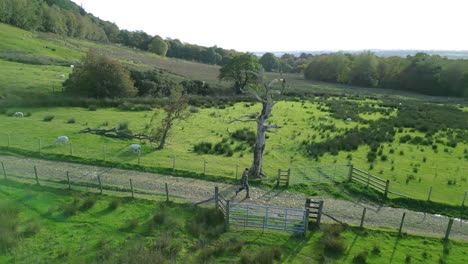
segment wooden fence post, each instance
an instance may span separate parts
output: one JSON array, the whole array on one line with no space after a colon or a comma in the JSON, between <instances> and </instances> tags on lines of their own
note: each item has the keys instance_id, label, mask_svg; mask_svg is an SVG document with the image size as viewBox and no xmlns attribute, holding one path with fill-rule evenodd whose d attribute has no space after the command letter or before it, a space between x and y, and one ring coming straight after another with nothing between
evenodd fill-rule
<instances>
[{"instance_id":1,"label":"wooden fence post","mask_svg":"<svg viewBox=\"0 0 468 264\"><path fill-rule=\"evenodd\" d=\"M102 182L100 177L98 174L97 178L98 176L99 187L101 195L103 192L102 186Z\"/></svg>"},{"instance_id":2,"label":"wooden fence post","mask_svg":"<svg viewBox=\"0 0 468 264\"><path fill-rule=\"evenodd\" d=\"M466 206L465 205L465 201L467 196L468 191L465 191L464 193L464 197L462 203L462 207ZM6 179L6 175L5 173L5 177ZM3 166L3 163L2 164Z\"/></svg>"},{"instance_id":3,"label":"wooden fence post","mask_svg":"<svg viewBox=\"0 0 468 264\"><path fill-rule=\"evenodd\" d=\"M278 169L278 173L277 182L276 186L278 187L280 182L281 173L281 169Z\"/></svg>"},{"instance_id":4,"label":"wooden fence post","mask_svg":"<svg viewBox=\"0 0 468 264\"><path fill-rule=\"evenodd\" d=\"M7 179L7 176L4 164L5 163L1 162L4 176L5 179ZM466 197L466 193L465 191L465 195Z\"/></svg>"},{"instance_id":5,"label":"wooden fence post","mask_svg":"<svg viewBox=\"0 0 468 264\"><path fill-rule=\"evenodd\" d=\"M290 179L291 169L289 168L288 167L287 180L286 186L289 186Z\"/></svg>"},{"instance_id":6,"label":"wooden fence post","mask_svg":"<svg viewBox=\"0 0 468 264\"><path fill-rule=\"evenodd\" d=\"M354 168L353 164L350 164L349 167L349 172L348 177L350 183L352 180L352 175Z\"/></svg>"},{"instance_id":7,"label":"wooden fence post","mask_svg":"<svg viewBox=\"0 0 468 264\"><path fill-rule=\"evenodd\" d=\"M132 179L128 180L130 181L130 185L131 189L132 198L134 198L134 191L133 186Z\"/></svg>"},{"instance_id":8,"label":"wooden fence post","mask_svg":"<svg viewBox=\"0 0 468 264\"><path fill-rule=\"evenodd\" d=\"M363 209L360 225L360 229L364 228L363 227L363 224L365 219L366 209L368 208L364 207Z\"/></svg>"},{"instance_id":9,"label":"wooden fence post","mask_svg":"<svg viewBox=\"0 0 468 264\"><path fill-rule=\"evenodd\" d=\"M71 142L70 143L70 155L73 156L73 146Z\"/></svg>"},{"instance_id":10,"label":"wooden fence post","mask_svg":"<svg viewBox=\"0 0 468 264\"><path fill-rule=\"evenodd\" d=\"M34 166L34 170L35 174L36 184L39 185L39 180L36 166Z\"/></svg>"},{"instance_id":11,"label":"wooden fence post","mask_svg":"<svg viewBox=\"0 0 468 264\"><path fill-rule=\"evenodd\" d=\"M449 221L445 236L445 241L448 241L451 229L451 228L453 224L454 219L452 218L450 218Z\"/></svg>"},{"instance_id":12,"label":"wooden fence post","mask_svg":"<svg viewBox=\"0 0 468 264\"><path fill-rule=\"evenodd\" d=\"M399 232L398 234L400 237L402 229L404 222L406 214L406 212L404 212L402 217L399 229Z\"/></svg>"},{"instance_id":13,"label":"wooden fence post","mask_svg":"<svg viewBox=\"0 0 468 264\"><path fill-rule=\"evenodd\" d=\"M176 163L176 155L173 155L173 171L175 171Z\"/></svg>"},{"instance_id":14,"label":"wooden fence post","mask_svg":"<svg viewBox=\"0 0 468 264\"><path fill-rule=\"evenodd\" d=\"M203 159L204 162L203 175L207 174L206 173L206 163L207 163L206 159Z\"/></svg>"},{"instance_id":15,"label":"wooden fence post","mask_svg":"<svg viewBox=\"0 0 468 264\"><path fill-rule=\"evenodd\" d=\"M304 218L304 236L306 236L308 229L309 221L310 209L308 208L306 208Z\"/></svg>"},{"instance_id":16,"label":"wooden fence post","mask_svg":"<svg viewBox=\"0 0 468 264\"><path fill-rule=\"evenodd\" d=\"M71 190L71 184L69 175L69 171L66 171L66 175L68 183L68 189Z\"/></svg>"},{"instance_id":17,"label":"wooden fence post","mask_svg":"<svg viewBox=\"0 0 468 264\"><path fill-rule=\"evenodd\" d=\"M305 209L310 208L311 200L311 198L307 198L306 201L305 205Z\"/></svg>"},{"instance_id":18,"label":"wooden fence post","mask_svg":"<svg viewBox=\"0 0 468 264\"><path fill-rule=\"evenodd\" d=\"M166 198L166 202L169 202L169 194L168 185L169 184L165 183Z\"/></svg>"},{"instance_id":19,"label":"wooden fence post","mask_svg":"<svg viewBox=\"0 0 468 264\"><path fill-rule=\"evenodd\" d=\"M319 206L317 216L317 225L320 226L322 213L323 209L323 207L324 201L322 200L320 201L319 202Z\"/></svg>"},{"instance_id":20,"label":"wooden fence post","mask_svg":"<svg viewBox=\"0 0 468 264\"><path fill-rule=\"evenodd\" d=\"M389 187L390 181L388 180L387 179L386 183L384 195L385 198L388 198Z\"/></svg>"},{"instance_id":21,"label":"wooden fence post","mask_svg":"<svg viewBox=\"0 0 468 264\"><path fill-rule=\"evenodd\" d=\"M429 191L427 201L430 201L432 192L432 188L433 188L431 185Z\"/></svg>"},{"instance_id":22,"label":"wooden fence post","mask_svg":"<svg viewBox=\"0 0 468 264\"><path fill-rule=\"evenodd\" d=\"M218 186L215 186L215 193L214 197L215 201L215 208L218 209L219 207L219 203L218 198L219 190Z\"/></svg>"},{"instance_id":23,"label":"wooden fence post","mask_svg":"<svg viewBox=\"0 0 468 264\"><path fill-rule=\"evenodd\" d=\"M226 222L226 230L229 231L229 225L230 209L230 200L227 200L226 203L226 220L225 218Z\"/></svg>"}]
</instances>

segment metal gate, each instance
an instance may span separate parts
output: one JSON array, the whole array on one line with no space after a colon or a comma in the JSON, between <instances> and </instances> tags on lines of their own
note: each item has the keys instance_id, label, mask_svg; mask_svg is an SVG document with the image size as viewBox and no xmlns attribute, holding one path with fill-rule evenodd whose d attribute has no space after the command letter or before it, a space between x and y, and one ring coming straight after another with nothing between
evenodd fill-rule
<instances>
[{"instance_id":1,"label":"metal gate","mask_svg":"<svg viewBox=\"0 0 468 264\"><path fill-rule=\"evenodd\" d=\"M342 165L325 165L321 166L299 167L288 168L289 184L305 184L323 182L341 181L345 181L349 179L350 171L353 167L349 164Z\"/></svg>"}]
</instances>

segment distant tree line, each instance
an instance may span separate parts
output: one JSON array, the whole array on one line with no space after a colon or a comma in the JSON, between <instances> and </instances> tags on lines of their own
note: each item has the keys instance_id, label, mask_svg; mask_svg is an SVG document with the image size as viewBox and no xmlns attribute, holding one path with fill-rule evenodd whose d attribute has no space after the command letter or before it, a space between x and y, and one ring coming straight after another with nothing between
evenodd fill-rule
<instances>
[{"instance_id":1,"label":"distant tree line","mask_svg":"<svg viewBox=\"0 0 468 264\"><path fill-rule=\"evenodd\" d=\"M371 52L365 52L357 54L347 54L340 52L313 56L309 58L309 62L307 66L304 70L304 75L306 79L347 84L359 86L385 88L415 92L429 95L442 96L452 96L459 97L468 96L468 60L454 60L445 58L438 55L430 55L421 52L405 58L396 56L388 57L377 57Z\"/></svg>"},{"instance_id":2,"label":"distant tree line","mask_svg":"<svg viewBox=\"0 0 468 264\"><path fill-rule=\"evenodd\" d=\"M205 47L181 42L179 39L164 39L158 35L152 36L142 31L136 31L120 30L118 26L114 23L102 20L85 11L83 8L68 0L0 0L0 22L12 25L30 31L49 32L70 37L95 41L118 43L131 47L155 53L161 56L165 56L189 60L197 61L209 64L214 64L223 65L228 62L230 56L237 53L233 50L227 50L217 47Z\"/></svg>"}]
</instances>

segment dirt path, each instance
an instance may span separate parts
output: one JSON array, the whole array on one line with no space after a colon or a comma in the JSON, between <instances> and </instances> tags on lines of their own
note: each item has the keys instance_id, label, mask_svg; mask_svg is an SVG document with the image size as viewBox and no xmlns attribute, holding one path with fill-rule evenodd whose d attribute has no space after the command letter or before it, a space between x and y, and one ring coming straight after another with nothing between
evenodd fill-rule
<instances>
[{"instance_id":1,"label":"dirt path","mask_svg":"<svg viewBox=\"0 0 468 264\"><path fill-rule=\"evenodd\" d=\"M128 187L131 177L135 188L160 192L164 192L166 182L171 194L175 194L193 202L199 202L213 197L214 187L218 186L222 195L234 202L293 208L304 208L306 195L287 191L276 191L258 188L251 188L251 199L244 200L245 194L241 193L236 197L234 192L236 185L217 183L201 180L118 169L70 163L27 158L21 158L10 156L0 156L0 161L4 162L7 172L23 175L34 175L33 166L37 166L39 177L65 179L67 170L73 181L90 181L97 182L97 174L101 177L104 184L108 184ZM364 225L383 226L399 228L403 212L406 212L403 230L407 232L437 236L444 236L448 222L448 217L421 213L404 209L385 207L369 204L364 204L357 202L331 199L326 197L313 197L314 200L324 200L324 212L346 223L359 224L364 206L367 211ZM450 237L455 239L468 240L468 221L455 220ZM322 220L329 221L327 216Z\"/></svg>"}]
</instances>

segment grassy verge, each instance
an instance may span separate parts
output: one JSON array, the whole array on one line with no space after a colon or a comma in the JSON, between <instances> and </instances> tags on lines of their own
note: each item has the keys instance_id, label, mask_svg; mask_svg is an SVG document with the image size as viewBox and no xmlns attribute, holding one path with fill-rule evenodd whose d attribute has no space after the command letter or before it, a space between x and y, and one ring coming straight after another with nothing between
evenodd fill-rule
<instances>
[{"instance_id":1,"label":"grassy verge","mask_svg":"<svg viewBox=\"0 0 468 264\"><path fill-rule=\"evenodd\" d=\"M441 239L403 234L399 237L397 233L374 230L361 230L351 227L345 229L340 226L324 225L320 228L312 228L306 237L299 237L284 233L269 232L263 233L253 230L236 230L225 232L223 217L211 208L197 207L181 202L162 202L144 199L135 199L34 185L0 179L0 227L3 231L0 240L0 263L187 263L387 263L390 259L390 263L466 263L468 259L467 251L468 243L457 241L444 243Z\"/></svg>"}]
</instances>

